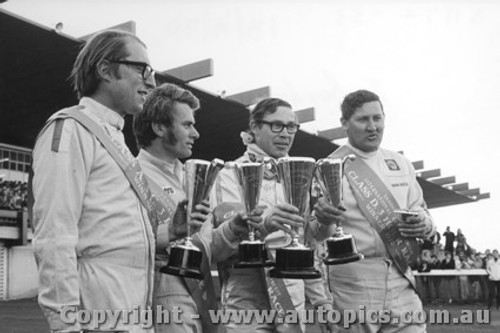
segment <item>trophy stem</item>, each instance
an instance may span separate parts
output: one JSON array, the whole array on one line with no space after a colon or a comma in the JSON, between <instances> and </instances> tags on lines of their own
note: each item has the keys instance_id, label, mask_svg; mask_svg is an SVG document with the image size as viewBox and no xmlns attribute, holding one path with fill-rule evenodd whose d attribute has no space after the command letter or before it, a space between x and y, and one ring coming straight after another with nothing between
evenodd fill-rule
<instances>
[{"instance_id":1,"label":"trophy stem","mask_svg":"<svg viewBox=\"0 0 500 333\"><path fill-rule=\"evenodd\" d=\"M188 238L189 239L192 240L191 235L191 224L192 220L191 217L191 213L193 209L193 203L191 198L188 202L187 206L186 217L187 228L186 233L186 243Z\"/></svg>"},{"instance_id":2,"label":"trophy stem","mask_svg":"<svg viewBox=\"0 0 500 333\"><path fill-rule=\"evenodd\" d=\"M192 237L191 237L188 235L185 239L185 246L188 247L194 247L193 243L192 242Z\"/></svg>"},{"instance_id":3,"label":"trophy stem","mask_svg":"<svg viewBox=\"0 0 500 333\"><path fill-rule=\"evenodd\" d=\"M250 228L249 236L249 240L250 242L254 242L255 240L255 233L253 229L254 228Z\"/></svg>"},{"instance_id":4,"label":"trophy stem","mask_svg":"<svg viewBox=\"0 0 500 333\"><path fill-rule=\"evenodd\" d=\"M334 232L335 237L340 237L344 236L344 233L342 225L339 223L341 222L339 222L336 227L335 234Z\"/></svg>"}]
</instances>

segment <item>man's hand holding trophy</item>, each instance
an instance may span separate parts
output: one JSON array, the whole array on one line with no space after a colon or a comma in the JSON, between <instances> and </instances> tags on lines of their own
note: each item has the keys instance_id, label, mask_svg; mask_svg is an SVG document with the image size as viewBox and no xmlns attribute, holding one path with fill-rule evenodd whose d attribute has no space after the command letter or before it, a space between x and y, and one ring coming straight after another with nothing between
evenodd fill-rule
<instances>
[{"instance_id":1,"label":"man's hand holding trophy","mask_svg":"<svg viewBox=\"0 0 500 333\"><path fill-rule=\"evenodd\" d=\"M224 166L223 160L215 159L211 162L197 159L186 160L184 168L184 182L185 192L187 196L187 212L182 213L182 205L186 203L185 201L180 203L172 222L175 227L172 229L176 231L182 230L182 225L185 225L186 236L181 243L171 247L168 265L159 269L163 273L187 277L191 278L202 279L203 275L200 268L203 254L201 250L192 243L191 231L197 231L210 212L208 201L211 189L216 179L219 172Z\"/></svg>"}]
</instances>

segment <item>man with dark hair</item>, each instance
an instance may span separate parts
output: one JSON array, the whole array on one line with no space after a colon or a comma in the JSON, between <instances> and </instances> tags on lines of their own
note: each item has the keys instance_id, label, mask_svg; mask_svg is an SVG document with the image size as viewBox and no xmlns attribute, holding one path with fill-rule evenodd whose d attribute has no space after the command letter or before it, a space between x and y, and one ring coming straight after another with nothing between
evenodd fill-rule
<instances>
[{"instance_id":1,"label":"man with dark hair","mask_svg":"<svg viewBox=\"0 0 500 333\"><path fill-rule=\"evenodd\" d=\"M453 255L455 251L454 246L455 238L456 238L454 233L451 231L449 225L448 227L447 225L446 230L443 234L443 236L445 239L445 243L444 250L449 252Z\"/></svg>"},{"instance_id":2,"label":"man with dark hair","mask_svg":"<svg viewBox=\"0 0 500 333\"><path fill-rule=\"evenodd\" d=\"M33 153L33 165L32 190L34 201L32 206L34 231L33 247L39 272L39 287L38 300L52 332L78 332L88 330L151 332L140 323L120 318L115 322L109 318L103 323L97 323L97 318L85 323L78 323L77 311L109 310L122 312L144 310L151 305L153 272L154 239L149 218L140 212L147 199L147 188L141 180L142 172L125 144L123 135L124 117L141 111L149 90L155 86L154 75L145 45L134 35L120 31L105 31L97 34L84 45L75 62L72 74L73 84L80 99L79 105L61 110L50 118L38 137Z\"/></svg>"},{"instance_id":3,"label":"man with dark hair","mask_svg":"<svg viewBox=\"0 0 500 333\"><path fill-rule=\"evenodd\" d=\"M336 158L342 158L353 153L357 158L346 163L343 183L344 207L334 207L324 198L320 198L314 208L319 221L325 224L342 222L343 229L355 238L358 250L366 256L364 260L335 266L329 270L329 280L334 301L334 308L340 311L359 311L362 305L368 311L391 310L391 316L401 316L406 309L422 310L422 304L415 290L415 279L411 272L410 266L418 255L419 250L416 237L424 239L431 237L435 232L435 226L424 202L422 190L417 182L411 162L399 154L379 147L384 133L385 115L379 96L364 89L347 94L341 105L342 116L341 120L342 126L347 133L348 143L329 156ZM398 325L393 322L387 324L357 321L351 329L366 332L425 332L425 324L413 324L400 320ZM411 211L413 215L402 219L394 212L401 209ZM348 331L342 327L338 327L339 331Z\"/></svg>"},{"instance_id":4,"label":"man with dark hair","mask_svg":"<svg viewBox=\"0 0 500 333\"><path fill-rule=\"evenodd\" d=\"M192 93L173 84L163 84L152 91L146 101L143 111L135 116L133 126L137 141L141 148L137 158L149 181L153 195L166 195L172 213L169 221L160 221L157 231L155 285L153 299L153 311L158 310L157 306L162 306L161 311L174 312L177 307L181 312L181 322L162 323L155 320L156 332L180 333L199 332L216 332L218 323L211 323L206 310L216 310L216 301L210 276L201 285L192 283L194 279L184 279L178 276L160 273L160 268L167 265L170 251L169 244L183 238L187 227L200 231L193 238L194 245L203 250L205 258L210 261L224 260L235 252L241 238L247 234L247 219L238 214L220 225L217 229L213 229L208 200L203 202L195 207L195 211L191 215L192 226L187 226L185 206L187 202L183 186L184 181L183 164L178 160L191 157L193 144L200 137L195 127L194 113L199 107L199 101ZM249 223L260 222L260 211L250 217ZM200 288L206 289L206 296L196 297ZM157 318L161 318L161 313L157 313ZM202 273L210 275L209 270Z\"/></svg>"},{"instance_id":5,"label":"man with dark hair","mask_svg":"<svg viewBox=\"0 0 500 333\"><path fill-rule=\"evenodd\" d=\"M316 309L322 307L326 310L332 309L331 298L321 278L309 280L279 279L270 278L262 268L233 268L232 265L239 259L235 256L220 265L220 270L223 284L221 297L224 309L231 311L246 310L267 310L296 311L300 314L305 309L305 296ZM257 103L250 113L249 130L240 134L246 147L244 155L237 159L235 163L262 162L266 157L275 160L287 156L299 127L296 117L289 103L279 98L268 98ZM272 252L278 248L285 247L291 242L290 227L303 227L308 230L307 237L322 235L327 238L329 227L319 224L317 220L306 221L300 216L297 208L285 202L283 191L283 182L278 180L278 175L271 170L267 170L262 183L259 204L267 207L264 213L264 222L259 226L258 230L268 249ZM305 324L299 323L285 325L279 321L263 323L254 322L241 323L231 322L226 325L226 332L305 332ZM225 202L241 202L237 180L230 170L222 170L211 199L219 204ZM279 296L271 292L276 289L280 290ZM321 329L326 329L328 325L322 325Z\"/></svg>"}]
</instances>

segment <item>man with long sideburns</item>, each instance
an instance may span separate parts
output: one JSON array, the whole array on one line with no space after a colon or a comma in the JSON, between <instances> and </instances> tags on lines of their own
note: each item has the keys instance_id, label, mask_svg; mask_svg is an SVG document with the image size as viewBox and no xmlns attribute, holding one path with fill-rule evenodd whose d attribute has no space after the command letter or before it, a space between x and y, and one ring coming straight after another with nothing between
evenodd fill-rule
<instances>
[{"instance_id":1,"label":"man with long sideburns","mask_svg":"<svg viewBox=\"0 0 500 333\"><path fill-rule=\"evenodd\" d=\"M415 290L415 279L411 272L409 253L418 254L417 238L427 239L433 236L436 228L424 202L422 190L417 182L412 164L400 154L380 148L385 126L385 115L382 104L378 96L371 91L359 90L347 95L341 105L342 116L341 123L347 134L348 142L329 156L336 158L342 158L353 153L357 158L346 163L343 182L344 207L334 207L324 198L320 198L315 207L316 217L325 224L341 222L345 231L354 237L359 251L364 254L365 260L334 266L329 269L329 280L335 309L341 311L348 310L360 314L368 312L379 313L390 311L391 317L402 315L406 311L422 311L422 303ZM425 332L425 324L413 324L401 319L396 323L383 323L358 320L347 329L339 325L336 331L345 332ZM397 210L406 210L417 214L401 220L395 212Z\"/></svg>"},{"instance_id":2,"label":"man with long sideburns","mask_svg":"<svg viewBox=\"0 0 500 333\"><path fill-rule=\"evenodd\" d=\"M270 279L261 268L250 268L238 269L230 267L237 260L236 256L222 264L222 297L223 306L226 311L237 310L265 310L276 309L275 299L268 294L269 284L275 282L283 292L278 300L282 304L289 304L289 310L299 313L305 308L305 297L307 297L315 308L332 309L331 299L322 279L305 280L285 279ZM249 131L241 134L247 149L242 157L236 159L236 163L263 161L266 158L276 159L287 156L299 127L294 113L289 102L276 98L269 98L261 101L250 111ZM315 220L306 222L300 215L297 208L285 202L282 186L275 172L266 172L261 189L259 205L267 207L264 213L264 222L258 228L261 239L265 239L266 247L272 250L281 247L285 247L291 242L290 227L301 227L307 223L308 237L315 235L328 235L329 226L324 226ZM286 325L277 322L261 323L232 323L226 326L227 332L305 332L305 325L296 324ZM241 202L237 181L230 170L224 170L220 175L219 180L216 184L212 199L218 202Z\"/></svg>"},{"instance_id":3,"label":"man with long sideburns","mask_svg":"<svg viewBox=\"0 0 500 333\"><path fill-rule=\"evenodd\" d=\"M148 178L153 194L159 196L164 195L171 212L175 212L168 221L163 221L158 225L156 253L155 285L153 299L153 309L156 313L156 332L174 333L217 332L217 323L211 323L207 311L216 310L216 299L210 277L204 280L202 285L193 282L197 280L162 273L158 270L168 263L171 243L181 239L186 235L186 194L183 187L184 179L183 165L179 159L189 158L192 154L192 148L199 136L195 126L195 112L200 106L199 101L192 93L173 84L163 84L152 91L149 95L142 112L134 116L134 133L141 148L137 158ZM199 231L193 237L193 244L204 251L205 260L213 261L222 260L235 253L240 240L247 232L247 221L254 223L260 222L259 212L247 219L237 215L223 223L216 229L212 229L212 220L208 201L204 201L195 207L191 217L191 228ZM162 322L162 311L173 312L180 309L180 322ZM198 296L200 286L206 291L205 298ZM210 275L210 261L204 273Z\"/></svg>"}]
</instances>

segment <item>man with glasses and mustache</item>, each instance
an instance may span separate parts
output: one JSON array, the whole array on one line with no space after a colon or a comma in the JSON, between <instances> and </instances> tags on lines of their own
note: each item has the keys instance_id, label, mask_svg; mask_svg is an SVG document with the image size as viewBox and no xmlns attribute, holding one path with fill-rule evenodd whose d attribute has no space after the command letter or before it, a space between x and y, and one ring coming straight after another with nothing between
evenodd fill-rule
<instances>
[{"instance_id":1,"label":"man with glasses and mustache","mask_svg":"<svg viewBox=\"0 0 500 333\"><path fill-rule=\"evenodd\" d=\"M343 207L334 207L324 198L320 198L315 207L316 218L325 224L341 222L345 232L353 235L359 251L364 254L364 260L329 267L329 281L334 301L334 308L340 312L351 311L360 315L364 313L382 314L390 311L391 318L403 315L408 311L422 311L422 303L415 289L415 280L410 267L411 262L420 252L415 238L429 239L435 234L436 228L424 202L422 190L419 185L411 162L400 154L380 147L385 125L385 114L380 99L375 93L365 90L358 90L347 95L341 105L341 122L349 141L329 156L336 158L342 158L353 153L357 158L346 162L343 183ZM364 321L360 318L348 328L336 327L336 332L426 332L425 324L417 322L413 323L401 318L385 323L375 321L377 317ZM414 213L402 218L395 213L396 209Z\"/></svg>"},{"instance_id":2,"label":"man with glasses and mustache","mask_svg":"<svg viewBox=\"0 0 500 333\"><path fill-rule=\"evenodd\" d=\"M290 103L278 98L268 98L258 102L250 113L249 131L240 133L246 148L245 154L234 162L238 163L262 161L266 158L276 159L287 156L299 127ZM237 255L220 265L223 284L221 294L223 306L225 311L242 310L276 310L276 300L268 294L269 279L262 268L231 268L232 264L237 260ZM276 172L266 171L261 190L259 205L267 207L263 215L265 221L259 225L258 231L269 249L285 247L291 242L290 227L302 227L306 223L296 207L286 203ZM280 304L289 304L292 310L300 314L305 308L305 295L309 299L313 306L331 309L331 299L322 279L305 280L285 279L273 279L283 286ZM237 181L230 170L222 170L211 197L217 204L230 202L237 203L241 202ZM305 325L296 324L286 325L275 322L263 323L231 323L226 326L227 332L305 332ZM314 230L319 234L327 234L326 229L316 221L312 221L308 230Z\"/></svg>"},{"instance_id":3,"label":"man with glasses and mustache","mask_svg":"<svg viewBox=\"0 0 500 333\"><path fill-rule=\"evenodd\" d=\"M98 318L91 318L90 322L81 323L77 321L79 311L107 310L123 313L146 310L151 304L154 261L154 239L151 221L154 215L147 216L143 211L143 206L150 206L151 199L140 169L125 143L123 134L124 116L136 114L142 110L147 94L156 84L145 44L136 36L127 32L110 30L98 33L85 44L76 58L71 75L74 87L80 100L78 105L61 110L50 118L40 133L33 151L33 174L30 180L33 195L32 212L34 231L33 247L39 272L39 287L38 300L52 332L110 331L149 332L153 330L122 316L113 320L109 317L98 325Z\"/></svg>"}]
</instances>

